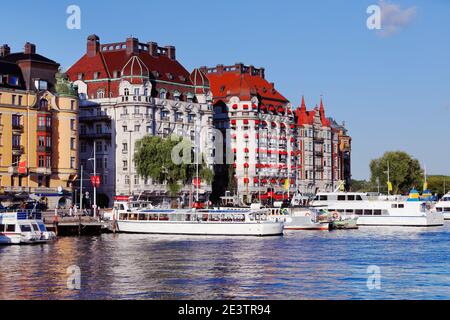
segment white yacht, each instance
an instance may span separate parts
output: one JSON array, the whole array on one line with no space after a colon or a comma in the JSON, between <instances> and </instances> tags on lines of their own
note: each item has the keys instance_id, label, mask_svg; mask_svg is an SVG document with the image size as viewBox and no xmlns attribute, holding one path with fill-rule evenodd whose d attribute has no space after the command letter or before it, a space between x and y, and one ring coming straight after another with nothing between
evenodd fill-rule
<instances>
[{"instance_id":1,"label":"white yacht","mask_svg":"<svg viewBox=\"0 0 450 320\"><path fill-rule=\"evenodd\" d=\"M442 213L445 220L450 220L450 192L449 192L441 198L442 199L438 201L435 206L437 212Z\"/></svg>"},{"instance_id":2,"label":"white yacht","mask_svg":"<svg viewBox=\"0 0 450 320\"><path fill-rule=\"evenodd\" d=\"M42 221L40 213L25 211L20 211L16 212L6 212L0 213L0 244L28 244L41 243L53 240L56 238L55 233L47 231L44 222Z\"/></svg>"},{"instance_id":3,"label":"white yacht","mask_svg":"<svg viewBox=\"0 0 450 320\"><path fill-rule=\"evenodd\" d=\"M431 204L420 200L416 197L409 198L401 196L387 196L369 195L365 193L346 193L335 192L331 193L318 193L312 202L313 206L322 208L341 216L357 218L357 222L358 226L408 226L421 227L442 226L444 222L443 214L431 210Z\"/></svg>"},{"instance_id":4,"label":"white yacht","mask_svg":"<svg viewBox=\"0 0 450 320\"><path fill-rule=\"evenodd\" d=\"M155 208L143 209L134 209L130 207L128 202L116 202L114 207L117 227L119 232L130 233L175 234L190 235L210 235L239 236L270 236L281 235L283 232L283 222L269 221L267 210L237 209L207 209L203 210L187 209L159 209Z\"/></svg>"}]
</instances>

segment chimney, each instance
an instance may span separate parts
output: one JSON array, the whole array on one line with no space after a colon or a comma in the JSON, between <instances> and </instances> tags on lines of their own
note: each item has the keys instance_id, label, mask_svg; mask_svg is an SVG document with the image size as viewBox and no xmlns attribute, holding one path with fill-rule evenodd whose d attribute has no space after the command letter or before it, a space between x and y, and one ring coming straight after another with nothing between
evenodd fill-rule
<instances>
[{"instance_id":1,"label":"chimney","mask_svg":"<svg viewBox=\"0 0 450 320\"><path fill-rule=\"evenodd\" d=\"M259 76L264 79L265 79L265 70L262 66L259 70Z\"/></svg>"},{"instance_id":2,"label":"chimney","mask_svg":"<svg viewBox=\"0 0 450 320\"><path fill-rule=\"evenodd\" d=\"M6 44L5 44L0 47L0 57L4 57L9 55L10 53L10 47Z\"/></svg>"},{"instance_id":3,"label":"chimney","mask_svg":"<svg viewBox=\"0 0 450 320\"><path fill-rule=\"evenodd\" d=\"M155 42L148 42L149 50L149 54L152 56L157 56L158 54L158 44Z\"/></svg>"},{"instance_id":4,"label":"chimney","mask_svg":"<svg viewBox=\"0 0 450 320\"><path fill-rule=\"evenodd\" d=\"M249 73L252 77L253 76L255 69L256 68L252 65L250 65L249 68Z\"/></svg>"},{"instance_id":5,"label":"chimney","mask_svg":"<svg viewBox=\"0 0 450 320\"><path fill-rule=\"evenodd\" d=\"M224 71L224 65L222 64L220 64L216 66L216 70L217 74L222 75Z\"/></svg>"},{"instance_id":6,"label":"chimney","mask_svg":"<svg viewBox=\"0 0 450 320\"><path fill-rule=\"evenodd\" d=\"M90 35L87 39L87 53L88 57L94 57L100 50L100 40L98 36L96 35Z\"/></svg>"},{"instance_id":7,"label":"chimney","mask_svg":"<svg viewBox=\"0 0 450 320\"><path fill-rule=\"evenodd\" d=\"M237 62L236 64L235 62L235 67L238 72L241 73L242 73L243 67L243 63Z\"/></svg>"},{"instance_id":8,"label":"chimney","mask_svg":"<svg viewBox=\"0 0 450 320\"><path fill-rule=\"evenodd\" d=\"M166 46L167 54L169 58L169 59L174 60L176 59L176 50L174 46Z\"/></svg>"},{"instance_id":9,"label":"chimney","mask_svg":"<svg viewBox=\"0 0 450 320\"><path fill-rule=\"evenodd\" d=\"M29 42L26 42L25 46L24 47L24 54L35 54L36 52L36 46L33 44Z\"/></svg>"},{"instance_id":10,"label":"chimney","mask_svg":"<svg viewBox=\"0 0 450 320\"><path fill-rule=\"evenodd\" d=\"M139 52L139 42L137 38L129 37L131 38L127 38L126 43L126 50L127 54L138 54Z\"/></svg>"}]
</instances>

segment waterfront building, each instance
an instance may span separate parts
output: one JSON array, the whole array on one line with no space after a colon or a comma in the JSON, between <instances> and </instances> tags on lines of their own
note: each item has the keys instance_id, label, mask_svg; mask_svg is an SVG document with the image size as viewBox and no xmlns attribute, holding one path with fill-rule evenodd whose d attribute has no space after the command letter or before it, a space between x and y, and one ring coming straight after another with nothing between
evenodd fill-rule
<instances>
[{"instance_id":1,"label":"waterfront building","mask_svg":"<svg viewBox=\"0 0 450 320\"><path fill-rule=\"evenodd\" d=\"M288 183L292 192L295 188L295 178L299 160L295 145L295 136L296 128L290 102L276 89L274 84L267 81L265 77L265 69L237 63L231 66L218 65L212 68L203 67L199 68L208 78L213 96L214 104L214 122L215 128L223 131L225 150L223 165L216 166L217 188L234 189L245 203L252 201L270 188L275 192L287 191L284 186Z\"/></svg>"},{"instance_id":2,"label":"waterfront building","mask_svg":"<svg viewBox=\"0 0 450 320\"><path fill-rule=\"evenodd\" d=\"M199 143L199 130L209 135L213 127L211 97L208 79L198 68L190 74L176 58L176 49L172 46L159 47L155 42L141 43L138 39L130 37L124 42L101 44L98 35L88 36L86 53L67 71L70 80L77 86L80 97L80 164L84 167L86 176L91 176L94 171L93 165L94 149L95 144L96 171L101 181L98 191L98 206L103 207L111 204L115 195L134 195L148 198L156 202L161 200L169 195L167 187L149 179L144 179L137 174L133 159L136 141L148 134L167 138L173 134L190 138L212 164L214 151L212 144L205 146ZM192 185L185 185L179 193L186 203L192 192ZM203 183L200 190L201 196L206 199L212 188ZM88 192L92 192L92 187L88 185Z\"/></svg>"},{"instance_id":3,"label":"waterfront building","mask_svg":"<svg viewBox=\"0 0 450 320\"><path fill-rule=\"evenodd\" d=\"M2 201L13 201L21 199L27 199L30 195L36 198L45 200L49 206L62 205L70 205L73 189L73 182L76 178L78 161L78 97L76 91L69 83L63 74L59 74L59 64L37 53L35 45L27 42L23 52L11 53L10 47L6 44L0 47L0 177L1 197Z\"/></svg>"}]
</instances>

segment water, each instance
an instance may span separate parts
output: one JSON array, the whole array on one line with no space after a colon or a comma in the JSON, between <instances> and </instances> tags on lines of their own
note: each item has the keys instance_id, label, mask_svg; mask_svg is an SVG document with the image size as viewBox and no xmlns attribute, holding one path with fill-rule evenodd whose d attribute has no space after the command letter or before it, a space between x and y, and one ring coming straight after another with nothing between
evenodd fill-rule
<instances>
[{"instance_id":1,"label":"water","mask_svg":"<svg viewBox=\"0 0 450 320\"><path fill-rule=\"evenodd\" d=\"M450 222L443 227L425 229L405 228L367 228L356 230L322 232L289 231L284 237L254 238L200 237L111 234L97 237L63 238L52 244L29 246L10 246L0 247L0 299L450 299L450 248L448 241L450 234ZM72 265L80 266L81 273L81 289L76 291L67 289L67 268ZM373 264L381 268L381 289L369 290L367 284L367 267Z\"/></svg>"}]
</instances>

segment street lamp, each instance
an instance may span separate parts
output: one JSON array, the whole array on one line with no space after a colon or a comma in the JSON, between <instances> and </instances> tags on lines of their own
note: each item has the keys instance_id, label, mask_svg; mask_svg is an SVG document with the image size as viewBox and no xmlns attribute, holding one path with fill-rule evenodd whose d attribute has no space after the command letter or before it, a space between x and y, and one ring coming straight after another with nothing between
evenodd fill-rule
<instances>
[{"instance_id":1,"label":"street lamp","mask_svg":"<svg viewBox=\"0 0 450 320\"><path fill-rule=\"evenodd\" d=\"M89 158L88 161L93 161L94 177L93 189L94 191L94 202L93 207L94 211L93 215L94 219L96 216L97 206L96 181L96 140L94 140L93 153L93 158Z\"/></svg>"}]
</instances>

